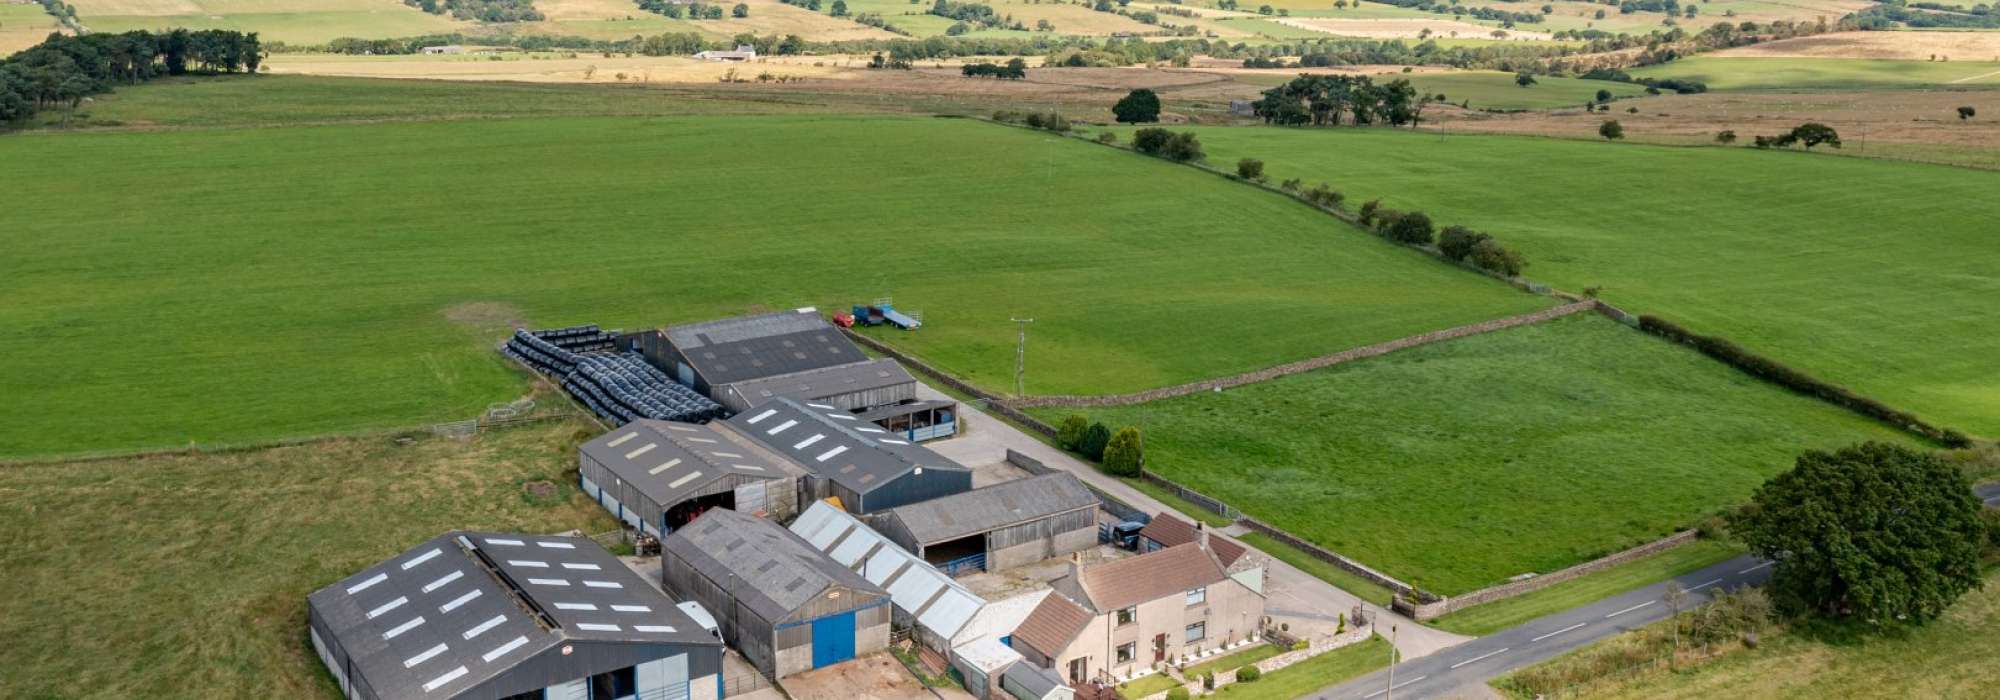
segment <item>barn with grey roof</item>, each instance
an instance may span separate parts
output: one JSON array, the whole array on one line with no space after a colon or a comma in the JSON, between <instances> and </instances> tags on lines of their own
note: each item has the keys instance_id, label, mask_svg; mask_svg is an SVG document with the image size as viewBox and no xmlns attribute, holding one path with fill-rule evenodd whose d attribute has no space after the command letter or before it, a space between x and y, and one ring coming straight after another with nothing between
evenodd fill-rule
<instances>
[{"instance_id":1,"label":"barn with grey roof","mask_svg":"<svg viewBox=\"0 0 2000 700\"><path fill-rule=\"evenodd\" d=\"M678 599L698 602L715 616L725 640L761 671L778 678L834 664L887 647L892 617L888 592L834 560L792 532L772 522L728 510L713 510L667 537L662 544L662 572L664 587Z\"/></svg>"},{"instance_id":2,"label":"barn with grey roof","mask_svg":"<svg viewBox=\"0 0 2000 700\"><path fill-rule=\"evenodd\" d=\"M644 697L672 700L714 700L721 695L722 644L681 611L656 588L590 539L552 536L450 532L308 595L309 641L345 696L353 700L556 698L561 699Z\"/></svg>"},{"instance_id":3,"label":"barn with grey roof","mask_svg":"<svg viewBox=\"0 0 2000 700\"><path fill-rule=\"evenodd\" d=\"M871 513L970 490L973 470L831 405L799 402L781 397L724 421L711 424L790 458L809 473L807 490L812 500L835 496L850 513Z\"/></svg>"},{"instance_id":4,"label":"barn with grey roof","mask_svg":"<svg viewBox=\"0 0 2000 700\"><path fill-rule=\"evenodd\" d=\"M955 575L975 570L1001 571L1096 546L1098 500L1078 478L1063 471L1001 483L891 509L877 526L894 543Z\"/></svg>"},{"instance_id":5,"label":"barn with grey roof","mask_svg":"<svg viewBox=\"0 0 2000 700\"><path fill-rule=\"evenodd\" d=\"M684 525L711 508L724 508L781 520L797 515L800 486L807 472L793 461L735 433L704 425L639 419L582 444L579 448L579 485L587 495L634 528L659 537Z\"/></svg>"}]
</instances>

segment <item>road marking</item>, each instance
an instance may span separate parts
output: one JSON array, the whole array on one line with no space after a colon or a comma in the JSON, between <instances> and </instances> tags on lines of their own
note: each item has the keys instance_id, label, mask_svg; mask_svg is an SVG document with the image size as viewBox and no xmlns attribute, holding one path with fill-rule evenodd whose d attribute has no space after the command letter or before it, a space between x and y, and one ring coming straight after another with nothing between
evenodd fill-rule
<instances>
[{"instance_id":1,"label":"road marking","mask_svg":"<svg viewBox=\"0 0 2000 700\"><path fill-rule=\"evenodd\" d=\"M1480 661L1502 653L1508 650L1506 647L1501 649L1486 653L1477 657L1453 664L1448 668L1452 669L1456 669L1462 666Z\"/></svg>"},{"instance_id":2,"label":"road marking","mask_svg":"<svg viewBox=\"0 0 2000 700\"><path fill-rule=\"evenodd\" d=\"M1689 588L1686 591L1692 592L1708 586L1714 585L1724 580L1722 578L1718 578Z\"/></svg>"},{"instance_id":3,"label":"road marking","mask_svg":"<svg viewBox=\"0 0 2000 700\"><path fill-rule=\"evenodd\" d=\"M1738 575L1745 574L1771 566L1774 562L1768 561L1761 564L1739 571Z\"/></svg>"},{"instance_id":4,"label":"road marking","mask_svg":"<svg viewBox=\"0 0 2000 700\"><path fill-rule=\"evenodd\" d=\"M1613 618L1623 614L1637 610L1654 604L1659 601L1650 601L1614 612L1606 615L1606 619Z\"/></svg>"},{"instance_id":5,"label":"road marking","mask_svg":"<svg viewBox=\"0 0 2000 700\"><path fill-rule=\"evenodd\" d=\"M1538 642L1544 639L1568 632L1585 626L1586 623L1577 623L1577 624L1533 638L1530 642Z\"/></svg>"},{"instance_id":6,"label":"road marking","mask_svg":"<svg viewBox=\"0 0 2000 700\"><path fill-rule=\"evenodd\" d=\"M1375 691L1361 697L1365 700L1381 695L1390 690L1401 688L1416 682L1424 680L1428 676L1418 676L1390 686L1387 688Z\"/></svg>"}]
</instances>

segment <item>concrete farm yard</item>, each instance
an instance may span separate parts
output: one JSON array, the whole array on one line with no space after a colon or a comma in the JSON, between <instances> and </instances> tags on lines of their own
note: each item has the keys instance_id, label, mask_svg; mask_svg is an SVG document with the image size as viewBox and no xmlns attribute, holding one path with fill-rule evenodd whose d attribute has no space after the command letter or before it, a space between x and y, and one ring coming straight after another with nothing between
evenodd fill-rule
<instances>
[{"instance_id":1,"label":"concrete farm yard","mask_svg":"<svg viewBox=\"0 0 2000 700\"><path fill-rule=\"evenodd\" d=\"M4 381L32 411L6 430L0 453L13 455L247 442L461 419L521 393L519 381L491 351L489 334L514 322L635 324L707 318L733 310L892 296L936 322L900 343L987 386L1005 386L1013 365L1011 314L1038 317L1032 393L1129 391L1239 371L1546 306L1547 301L1406 253L1291 202L1150 159L1028 132L959 120L717 117L634 120L564 119L37 136L0 143L6 161L50 163L46 170L7 170L4 187L20 195L3 236L17 263L1 317L10 327ZM160 182L146 167L105 170L99 162L178 162L191 152L211 166ZM1166 205L1140 195L1176 191Z\"/></svg>"}]
</instances>

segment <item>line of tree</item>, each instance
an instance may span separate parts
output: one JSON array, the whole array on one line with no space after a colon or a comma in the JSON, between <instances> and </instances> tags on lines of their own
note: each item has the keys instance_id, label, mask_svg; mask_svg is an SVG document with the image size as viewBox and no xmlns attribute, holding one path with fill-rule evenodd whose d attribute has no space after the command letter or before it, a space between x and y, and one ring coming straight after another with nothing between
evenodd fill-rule
<instances>
[{"instance_id":1,"label":"line of tree","mask_svg":"<svg viewBox=\"0 0 2000 700\"><path fill-rule=\"evenodd\" d=\"M1775 136L1754 136L1753 147L1761 149L1776 148L1788 148L1794 145L1802 145L1808 150L1818 145L1825 144L1837 149L1843 144L1836 130L1824 124L1813 122L1809 122L1796 127L1789 131Z\"/></svg>"},{"instance_id":2,"label":"line of tree","mask_svg":"<svg viewBox=\"0 0 2000 700\"><path fill-rule=\"evenodd\" d=\"M949 0L936 0L929 10L929 14L951 19L974 26L986 28L1011 28L1025 30L1024 26L1012 23L1010 19L1003 18L989 5L977 2L953 2Z\"/></svg>"},{"instance_id":3,"label":"line of tree","mask_svg":"<svg viewBox=\"0 0 2000 700\"><path fill-rule=\"evenodd\" d=\"M1544 21L1544 16L1539 13L1507 11L1485 6L1467 6L1459 4L1456 0L1449 2L1438 2L1434 0L1377 0L1389 5L1439 14L1448 14L1458 17L1470 16L1482 20L1502 22L1504 27L1510 28L1516 23L1538 24Z\"/></svg>"},{"instance_id":4,"label":"line of tree","mask_svg":"<svg viewBox=\"0 0 2000 700\"><path fill-rule=\"evenodd\" d=\"M1078 453L1092 460L1102 463L1107 471L1117 476L1139 477L1144 465L1142 436L1138 428L1130 426L1123 427L1114 432L1101 422L1091 422L1081 414L1070 414L1059 424L1056 437L1058 446Z\"/></svg>"},{"instance_id":5,"label":"line of tree","mask_svg":"<svg viewBox=\"0 0 2000 700\"><path fill-rule=\"evenodd\" d=\"M1132 148L1138 152L1179 162L1194 162L1203 160L1206 156L1194 132L1172 132L1167 129L1156 127L1138 129L1132 136Z\"/></svg>"},{"instance_id":6,"label":"line of tree","mask_svg":"<svg viewBox=\"0 0 2000 700\"><path fill-rule=\"evenodd\" d=\"M1876 4L1855 13L1849 17L1862 29L1890 29L1899 25L1914 28L1950 28L1983 29L2000 28L2000 14L1987 5L1978 5L1968 9L1946 9L1934 3L1919 3L1907 4L1896 0Z\"/></svg>"},{"instance_id":7,"label":"line of tree","mask_svg":"<svg viewBox=\"0 0 2000 700\"><path fill-rule=\"evenodd\" d=\"M546 18L533 5L531 0L403 0L404 4L434 15L449 15L454 18L467 21L494 22L514 22L537 21Z\"/></svg>"},{"instance_id":8,"label":"line of tree","mask_svg":"<svg viewBox=\"0 0 2000 700\"><path fill-rule=\"evenodd\" d=\"M636 4L640 9L674 19L685 18L695 20L719 20L724 18L726 14L724 7L718 4L688 3L684 4L672 2L668 0L636 0ZM737 17L748 17L748 5L742 5L742 13Z\"/></svg>"},{"instance_id":9,"label":"line of tree","mask_svg":"<svg viewBox=\"0 0 2000 700\"><path fill-rule=\"evenodd\" d=\"M0 122L19 122L46 108L66 107L74 111L86 97L111 91L115 85L141 83L167 74L256 72L264 56L256 34L222 30L175 30L158 33L137 30L118 34L51 35L44 42L0 60Z\"/></svg>"},{"instance_id":10,"label":"line of tree","mask_svg":"<svg viewBox=\"0 0 2000 700\"><path fill-rule=\"evenodd\" d=\"M1391 126L1416 125L1429 96L1420 96L1408 80L1399 79L1377 85L1369 76L1304 74L1285 84L1265 91L1263 97L1253 103L1254 113L1268 124L1291 126L1339 126L1344 115L1349 115L1353 125L1386 124Z\"/></svg>"},{"instance_id":11,"label":"line of tree","mask_svg":"<svg viewBox=\"0 0 2000 700\"><path fill-rule=\"evenodd\" d=\"M1016 56L1003 64L997 64L989 62L972 63L962 66L961 71L965 77L989 77L1000 79L1020 80L1026 77L1026 61Z\"/></svg>"}]
</instances>

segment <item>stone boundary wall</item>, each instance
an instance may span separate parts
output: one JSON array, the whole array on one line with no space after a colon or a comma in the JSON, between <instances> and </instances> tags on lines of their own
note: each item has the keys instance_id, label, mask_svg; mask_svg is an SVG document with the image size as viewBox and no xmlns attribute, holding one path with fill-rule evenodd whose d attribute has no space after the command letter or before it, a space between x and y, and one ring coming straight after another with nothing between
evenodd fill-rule
<instances>
[{"instance_id":1,"label":"stone boundary wall","mask_svg":"<svg viewBox=\"0 0 2000 700\"><path fill-rule=\"evenodd\" d=\"M1082 482L1095 496L1103 509L1122 520L1129 521L1150 519L1150 515L1135 507L1087 482ZM1042 475L1064 471L1049 467L1038 460L1011 449L1006 449L1006 461L1034 475Z\"/></svg>"},{"instance_id":2,"label":"stone boundary wall","mask_svg":"<svg viewBox=\"0 0 2000 700\"><path fill-rule=\"evenodd\" d=\"M1361 626L1336 635L1312 639L1305 649L1284 652L1252 664L1263 674L1268 674L1331 651L1365 641L1375 633L1370 627ZM1216 689L1220 689L1236 682L1238 667L1214 672ZM1182 686L1188 690L1191 697L1199 697L1205 692L1199 679L1188 679ZM1163 700L1169 691L1163 691L1143 697L1138 700ZM1191 665L1201 664L1204 660L1195 660ZM1222 654L1214 658L1222 658Z\"/></svg>"},{"instance_id":3,"label":"stone boundary wall","mask_svg":"<svg viewBox=\"0 0 2000 700\"><path fill-rule=\"evenodd\" d=\"M1315 558L1340 568L1403 595L1410 595L1415 589L1410 585L1352 559L1249 516L1241 516L1237 522L1247 528L1263 534L1306 553Z\"/></svg>"},{"instance_id":4,"label":"stone boundary wall","mask_svg":"<svg viewBox=\"0 0 2000 700\"><path fill-rule=\"evenodd\" d=\"M1524 580L1494 586L1439 601L1411 606L1399 598L1396 602L1397 612L1410 616L1419 621L1425 621L1453 612L1525 594L1684 545L1697 539L1699 534L1698 530L1686 530L1670 536L1551 573Z\"/></svg>"},{"instance_id":5,"label":"stone boundary wall","mask_svg":"<svg viewBox=\"0 0 2000 700\"><path fill-rule=\"evenodd\" d=\"M1226 377L1126 394L1095 396L1038 396L1019 399L1009 402L1010 407L1019 408L1046 406L1115 406L1136 404L1218 389L1235 387L1301 373L1351 361L1373 357L1408 348L1541 322L1597 308L1598 303L1594 300L1570 303L1530 313L1429 332Z\"/></svg>"},{"instance_id":6,"label":"stone boundary wall","mask_svg":"<svg viewBox=\"0 0 2000 700\"><path fill-rule=\"evenodd\" d=\"M1142 480L1164 488L1182 500L1190 504L1231 520L1236 520L1243 517L1241 512L1223 501L1182 485L1146 470L1142 466L1140 474Z\"/></svg>"}]
</instances>

